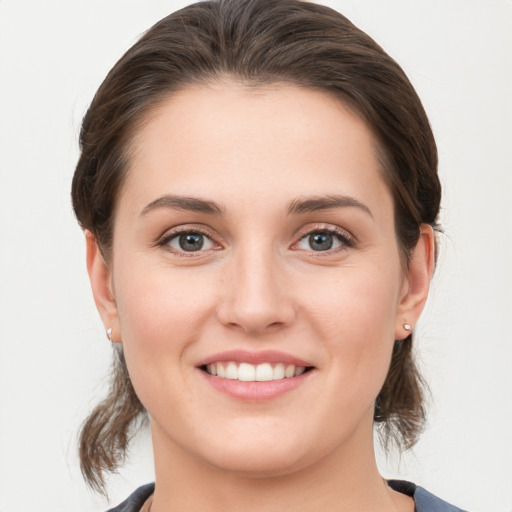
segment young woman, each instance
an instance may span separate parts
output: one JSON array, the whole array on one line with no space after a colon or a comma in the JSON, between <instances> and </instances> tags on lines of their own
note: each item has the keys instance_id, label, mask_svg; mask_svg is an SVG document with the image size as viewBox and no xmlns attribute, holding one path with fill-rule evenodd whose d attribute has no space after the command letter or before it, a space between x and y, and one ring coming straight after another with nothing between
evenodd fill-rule
<instances>
[{"instance_id":1,"label":"young woman","mask_svg":"<svg viewBox=\"0 0 512 512\"><path fill-rule=\"evenodd\" d=\"M96 304L117 357L110 395L89 415L80 436L82 470L91 487L104 489L104 473L116 469L139 422L149 416L154 451L156 482L140 488L114 511L339 511L459 511L412 483L383 481L376 466L372 436L376 424L385 442L393 439L403 449L414 445L424 422L422 382L411 355L414 328L425 303L436 256L436 226L440 200L436 145L422 104L400 67L371 39L340 14L325 7L295 0L224 0L194 4L159 21L118 62L101 85L82 124L80 157L73 181L73 205L87 239L87 265Z\"/></svg>"}]
</instances>

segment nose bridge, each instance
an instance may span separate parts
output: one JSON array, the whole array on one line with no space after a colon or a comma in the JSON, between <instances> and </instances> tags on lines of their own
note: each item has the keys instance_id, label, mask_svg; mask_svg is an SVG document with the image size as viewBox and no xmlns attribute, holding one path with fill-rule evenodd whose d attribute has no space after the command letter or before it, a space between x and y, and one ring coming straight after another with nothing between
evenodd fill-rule
<instances>
[{"instance_id":1,"label":"nose bridge","mask_svg":"<svg viewBox=\"0 0 512 512\"><path fill-rule=\"evenodd\" d=\"M228 274L228 279L223 302L220 307L220 319L224 324L237 327L248 333L257 333L284 326L290 323L294 315L294 308L286 289L282 262L279 256L268 241L260 241L254 240L249 243L239 247L234 251Z\"/></svg>"}]
</instances>

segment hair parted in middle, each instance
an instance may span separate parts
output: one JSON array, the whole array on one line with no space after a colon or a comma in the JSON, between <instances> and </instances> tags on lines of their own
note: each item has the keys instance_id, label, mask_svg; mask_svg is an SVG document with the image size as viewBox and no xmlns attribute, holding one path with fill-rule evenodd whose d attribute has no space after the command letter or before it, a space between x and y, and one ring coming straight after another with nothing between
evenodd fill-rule
<instances>
[{"instance_id":1,"label":"hair parted in middle","mask_svg":"<svg viewBox=\"0 0 512 512\"><path fill-rule=\"evenodd\" d=\"M375 139L383 173L394 200L396 233L404 268L411 250L417 242L421 223L436 226L441 192L437 171L437 150L427 116L413 87L400 67L378 44L341 14L327 7L298 0L212 0L191 5L160 20L132 46L111 70L97 92L84 118L80 135L80 154L72 184L72 197L75 214L81 226L93 234L108 265L111 253L114 214L119 193L129 169L131 141L153 110L175 92L194 84L206 85L229 79L251 88L269 84L284 83L328 93L349 107L366 122ZM122 462L131 436L145 411L132 386L121 349L117 349L111 386L108 397L95 408L83 425L80 435L80 454L82 471L89 484L101 493L105 490L104 472L115 471ZM404 340L396 341L388 375L376 402L374 420L379 423L384 442L392 438L404 449L414 444L424 424L423 382L412 357L412 333Z\"/></svg>"}]
</instances>

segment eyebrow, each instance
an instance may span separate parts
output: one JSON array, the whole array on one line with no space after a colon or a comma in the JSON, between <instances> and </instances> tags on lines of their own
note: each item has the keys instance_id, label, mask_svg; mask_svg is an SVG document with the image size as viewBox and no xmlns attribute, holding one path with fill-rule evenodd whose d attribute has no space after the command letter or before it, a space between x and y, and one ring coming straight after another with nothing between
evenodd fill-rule
<instances>
[{"instance_id":1,"label":"eyebrow","mask_svg":"<svg viewBox=\"0 0 512 512\"><path fill-rule=\"evenodd\" d=\"M361 210L373 217L372 213L368 207L355 198L349 196L333 195L326 196L310 196L297 198L288 203L287 210L287 215L301 214L331 209L353 207ZM165 195L156 199L145 206L141 213L141 217L156 209L164 208L177 210L190 211L214 215L225 215L225 208L221 205L213 201L194 197L171 195Z\"/></svg>"},{"instance_id":2,"label":"eyebrow","mask_svg":"<svg viewBox=\"0 0 512 512\"><path fill-rule=\"evenodd\" d=\"M355 198L350 196L336 195L330 195L326 196L311 196L295 199L289 203L287 210L288 215L296 214L300 214L338 208L345 208L350 207L357 208L368 214L373 218L373 216L369 208L364 204Z\"/></svg>"},{"instance_id":3,"label":"eyebrow","mask_svg":"<svg viewBox=\"0 0 512 512\"><path fill-rule=\"evenodd\" d=\"M222 215L226 212L223 207L214 201L193 197L170 195L165 195L156 199L145 206L141 213L141 217L156 209L163 208L197 212L212 215Z\"/></svg>"}]
</instances>

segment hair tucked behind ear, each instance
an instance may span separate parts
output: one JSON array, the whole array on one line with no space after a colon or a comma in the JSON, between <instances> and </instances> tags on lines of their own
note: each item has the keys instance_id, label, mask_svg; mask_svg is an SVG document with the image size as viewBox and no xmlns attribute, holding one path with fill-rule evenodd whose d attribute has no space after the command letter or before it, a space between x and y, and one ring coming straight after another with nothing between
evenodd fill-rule
<instances>
[{"instance_id":1,"label":"hair tucked behind ear","mask_svg":"<svg viewBox=\"0 0 512 512\"><path fill-rule=\"evenodd\" d=\"M414 89L401 68L379 45L338 12L323 6L298 0L214 0L194 4L174 13L157 23L118 61L98 90L83 121L80 137L81 154L75 170L72 187L73 206L80 225L94 234L106 259L110 253L116 202L129 166L131 139L150 112L174 92L195 83L206 84L228 77L249 86L277 83L288 83L328 93L353 109L365 122L374 135L383 173L394 199L396 236L404 264L418 240L421 223L435 225L439 209L441 189L437 173L437 149L427 116ZM80 454L83 473L90 485L99 490L104 488L103 471L114 471L122 463L128 443L143 409L131 384L123 357L119 353L108 398L97 406L83 426L80 437ZM412 359L410 335L406 340L396 342L388 375L376 403L375 421L379 423L385 442L394 437L401 446L410 447L423 427L424 415L422 381Z\"/></svg>"},{"instance_id":2,"label":"hair tucked behind ear","mask_svg":"<svg viewBox=\"0 0 512 512\"><path fill-rule=\"evenodd\" d=\"M81 469L85 479L92 488L102 494L106 494L104 472L114 472L123 464L130 440L144 421L144 408L139 400L131 383L122 348L119 344L114 344L114 356L109 393L105 399L96 406L83 424L79 436L79 453L81 464Z\"/></svg>"}]
</instances>

